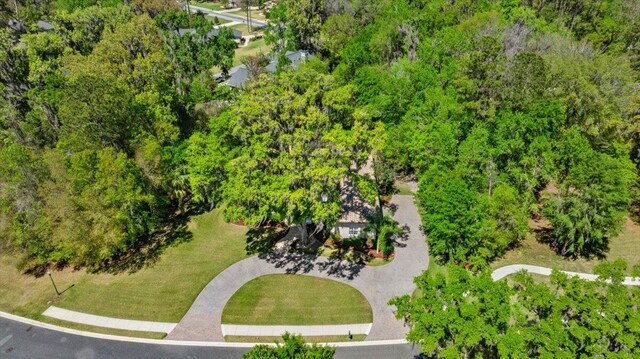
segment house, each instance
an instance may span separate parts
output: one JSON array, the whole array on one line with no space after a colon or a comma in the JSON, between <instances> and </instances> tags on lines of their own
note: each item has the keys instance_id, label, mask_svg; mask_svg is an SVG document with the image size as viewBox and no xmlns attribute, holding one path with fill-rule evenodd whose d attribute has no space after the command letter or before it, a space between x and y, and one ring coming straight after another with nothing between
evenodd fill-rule
<instances>
[{"instance_id":1,"label":"house","mask_svg":"<svg viewBox=\"0 0 640 359\"><path fill-rule=\"evenodd\" d=\"M379 202L377 197L375 203L368 202L363 196L350 178L346 178L341 181L341 215L338 219L335 226L331 231L343 238L353 238L364 237L367 235L365 229L370 226L371 221L379 210ZM365 165L357 172L361 176L367 176L374 179L373 164L373 156L370 156Z\"/></svg>"},{"instance_id":2,"label":"house","mask_svg":"<svg viewBox=\"0 0 640 359\"><path fill-rule=\"evenodd\" d=\"M251 77L248 69L245 65L241 65L230 69L230 76L226 83L230 86L236 88L244 87L245 82ZM312 56L309 52L302 50L296 51L287 51L285 55L289 61L290 66L296 71L300 65L309 60ZM274 57L271 61L265 68L266 71L270 73L275 73L277 69L278 63L277 57Z\"/></svg>"},{"instance_id":3,"label":"house","mask_svg":"<svg viewBox=\"0 0 640 359\"><path fill-rule=\"evenodd\" d=\"M173 33L177 34L179 37L183 37L187 34L195 34L196 32L197 31L193 28L180 28Z\"/></svg>"},{"instance_id":4,"label":"house","mask_svg":"<svg viewBox=\"0 0 640 359\"><path fill-rule=\"evenodd\" d=\"M227 81L226 84L231 87L235 88L239 88L243 87L247 80L249 79L250 75L249 69L244 65L239 66L235 67L230 70L230 76Z\"/></svg>"},{"instance_id":5,"label":"house","mask_svg":"<svg viewBox=\"0 0 640 359\"><path fill-rule=\"evenodd\" d=\"M54 28L51 22L39 20L37 23L38 31L43 32L50 31L54 29Z\"/></svg>"},{"instance_id":6,"label":"house","mask_svg":"<svg viewBox=\"0 0 640 359\"><path fill-rule=\"evenodd\" d=\"M289 63L294 70L297 70L301 64L306 62L311 56L308 51L301 50L296 51L286 51L285 56L289 61ZM274 57L272 61L265 67L265 70L270 73L275 73L277 69L279 61L277 57Z\"/></svg>"},{"instance_id":7,"label":"house","mask_svg":"<svg viewBox=\"0 0 640 359\"><path fill-rule=\"evenodd\" d=\"M242 33L242 31L235 29L231 29L233 36L234 40L239 43L243 43L244 41ZM205 38L208 40L216 36L218 36L219 32L219 28L215 28L205 35Z\"/></svg>"}]
</instances>

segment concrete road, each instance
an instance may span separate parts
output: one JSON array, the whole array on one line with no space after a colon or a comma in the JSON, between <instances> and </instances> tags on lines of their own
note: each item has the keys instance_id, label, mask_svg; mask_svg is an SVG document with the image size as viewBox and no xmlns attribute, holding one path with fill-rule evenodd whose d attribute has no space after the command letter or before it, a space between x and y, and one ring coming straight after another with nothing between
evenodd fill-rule
<instances>
[{"instance_id":1,"label":"concrete road","mask_svg":"<svg viewBox=\"0 0 640 359\"><path fill-rule=\"evenodd\" d=\"M0 317L0 358L50 359L55 358L98 359L177 358L214 358L218 359L239 358L250 348L236 347L224 347L225 343L183 344L165 344L160 340L143 340L129 341L133 339L111 337L107 339L91 333L91 336L65 332L39 326L35 323L31 323ZM415 358L420 352L410 344L392 344L390 345L372 345L352 347L337 347L335 358L341 359L370 358Z\"/></svg>"}]
</instances>

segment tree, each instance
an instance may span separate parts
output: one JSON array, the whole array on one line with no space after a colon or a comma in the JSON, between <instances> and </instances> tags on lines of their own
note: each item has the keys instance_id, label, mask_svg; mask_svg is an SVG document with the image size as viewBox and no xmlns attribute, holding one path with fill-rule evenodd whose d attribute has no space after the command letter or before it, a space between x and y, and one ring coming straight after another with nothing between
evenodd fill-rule
<instances>
[{"instance_id":1,"label":"tree","mask_svg":"<svg viewBox=\"0 0 640 359\"><path fill-rule=\"evenodd\" d=\"M615 281L610 284L604 281L589 282L576 277L570 278L565 274L554 271L550 278L550 285L536 284L530 276L522 274L516 276L517 301L532 315L531 320L532 325L519 329L527 343L528 355L558 357L582 355L589 357L603 356L634 357L638 355L639 331L637 323L639 317L637 309L638 294L637 290L630 290ZM604 274L600 279L619 278L624 275L626 263L618 261L595 268L595 271Z\"/></svg>"},{"instance_id":2,"label":"tree","mask_svg":"<svg viewBox=\"0 0 640 359\"><path fill-rule=\"evenodd\" d=\"M358 29L355 18L347 14L330 16L322 26L319 39L320 47L323 51L329 54L337 60L341 57L341 52L347 44L356 33Z\"/></svg>"},{"instance_id":3,"label":"tree","mask_svg":"<svg viewBox=\"0 0 640 359\"><path fill-rule=\"evenodd\" d=\"M302 337L285 333L282 337L284 343L275 346L259 345L255 346L252 350L243 355L243 359L301 359L306 358L329 359L334 358L335 348L327 346L314 345L306 345Z\"/></svg>"},{"instance_id":4,"label":"tree","mask_svg":"<svg viewBox=\"0 0 640 359\"><path fill-rule=\"evenodd\" d=\"M426 234L429 241L431 253L445 262L453 262L467 264L471 257L478 254L478 250L482 245L482 232L489 228L489 224L486 219L483 205L479 196L461 179L459 173L445 172L439 175L434 175L428 180L423 180L417 197L419 201Z\"/></svg>"},{"instance_id":5,"label":"tree","mask_svg":"<svg viewBox=\"0 0 640 359\"><path fill-rule=\"evenodd\" d=\"M179 11L179 3L174 1L154 0L133 0L132 5L133 9L137 12L144 12L148 14L152 18L158 15L169 12Z\"/></svg>"},{"instance_id":6,"label":"tree","mask_svg":"<svg viewBox=\"0 0 640 359\"><path fill-rule=\"evenodd\" d=\"M474 277L462 268L453 265L446 267L446 272L434 274L426 272L415 279L420 294L413 298L407 295L391 300L390 304L397 307L396 317L410 323L410 329L406 339L414 343L419 343L424 353L435 357L448 358L499 357L498 344L509 329L513 314L517 321L520 317L509 304L512 291L505 282L494 282L487 273Z\"/></svg>"},{"instance_id":7,"label":"tree","mask_svg":"<svg viewBox=\"0 0 640 359\"><path fill-rule=\"evenodd\" d=\"M55 0L55 5L57 9L65 11L71 13L75 11L93 6L98 5L105 7L114 7L122 3L122 0L66 0Z\"/></svg>"},{"instance_id":8,"label":"tree","mask_svg":"<svg viewBox=\"0 0 640 359\"><path fill-rule=\"evenodd\" d=\"M212 208L221 201L223 184L227 177L227 163L237 154L237 150L230 147L236 143L230 142L229 134L225 132L228 127L233 115L229 112L224 114L212 120L209 127L210 132L206 134L198 132L194 133L188 141L186 151L185 157L188 170L188 178L193 196L193 201L201 203L208 203Z\"/></svg>"},{"instance_id":9,"label":"tree","mask_svg":"<svg viewBox=\"0 0 640 359\"><path fill-rule=\"evenodd\" d=\"M294 49L292 29L288 26L287 7L284 2L279 2L268 12L267 17L269 19L270 25L265 31L265 42L273 47L273 52L280 56L288 50L292 50Z\"/></svg>"},{"instance_id":10,"label":"tree","mask_svg":"<svg viewBox=\"0 0 640 359\"><path fill-rule=\"evenodd\" d=\"M506 281L493 281L488 273L473 276L463 269L455 266L449 266L438 272L427 271L415 279L419 294L394 298L390 303L397 307L397 317L405 319L410 325L407 340L420 344L425 354L441 358L503 357L508 358L555 357L618 357L629 358L637 356L640 337L639 314L637 308L639 298L637 290L625 287L618 281L624 274L626 263L618 261L595 268L602 275L599 281L586 281L554 270L549 279L549 284L539 282L524 271L510 278L511 285ZM614 278L612 284L604 280Z\"/></svg>"},{"instance_id":11,"label":"tree","mask_svg":"<svg viewBox=\"0 0 640 359\"><path fill-rule=\"evenodd\" d=\"M634 173L632 165L628 159L614 157L593 151L585 138L572 129L567 135L560 152L563 176L559 184L560 192L556 195L552 195L546 200L544 214L553 224L554 245L561 254L572 256L600 254L606 247L608 239L619 232L630 200L629 189L632 182Z\"/></svg>"},{"instance_id":12,"label":"tree","mask_svg":"<svg viewBox=\"0 0 640 359\"><path fill-rule=\"evenodd\" d=\"M338 125L333 125L322 103L315 101L326 89L323 84L331 83L331 78L308 69L301 69L294 74L286 72L273 79L262 76L250 86L246 93L240 96L230 127L235 139L239 142L241 148L239 156L230 161L228 166L229 178L225 183L226 215L231 220L243 219L247 225L256 225L268 220L300 225L306 238L306 222L311 220L316 226L316 232L333 226L340 213L340 181L349 174L353 150L344 139L344 130Z\"/></svg>"},{"instance_id":13,"label":"tree","mask_svg":"<svg viewBox=\"0 0 640 359\"><path fill-rule=\"evenodd\" d=\"M295 47L302 49L313 51L318 48L318 39L321 27L324 20L324 0L285 0L286 12L287 26L291 28L291 33L295 43Z\"/></svg>"},{"instance_id":14,"label":"tree","mask_svg":"<svg viewBox=\"0 0 640 359\"><path fill-rule=\"evenodd\" d=\"M186 18L184 12L176 13L170 13L155 17L156 23L162 24L166 55L176 72L173 85L177 93L182 96L188 95L192 80L198 75L209 70L214 66L219 66L223 73L227 74L232 65L237 45L234 41L232 31L226 27L217 28L217 34L213 35L213 25L201 13L191 19ZM195 33L179 33L178 29L191 26L196 29Z\"/></svg>"}]
</instances>

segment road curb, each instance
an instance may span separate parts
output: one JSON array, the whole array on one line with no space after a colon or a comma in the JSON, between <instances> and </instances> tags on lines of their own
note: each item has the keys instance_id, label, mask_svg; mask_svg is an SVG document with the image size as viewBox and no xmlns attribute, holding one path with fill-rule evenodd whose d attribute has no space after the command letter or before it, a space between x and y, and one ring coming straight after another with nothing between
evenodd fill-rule
<instances>
[{"instance_id":1,"label":"road curb","mask_svg":"<svg viewBox=\"0 0 640 359\"><path fill-rule=\"evenodd\" d=\"M194 341L172 340L149 339L103 334L84 331L62 327L26 318L0 311L0 317L30 325L69 334L108 340L128 342L144 344L163 345L184 346L210 347L231 348L251 348L256 345L260 344L275 345L268 343L242 343L220 342ZM397 339L395 340L367 341L355 342L318 343L338 347L382 346L380 345L409 344L405 339Z\"/></svg>"}]
</instances>

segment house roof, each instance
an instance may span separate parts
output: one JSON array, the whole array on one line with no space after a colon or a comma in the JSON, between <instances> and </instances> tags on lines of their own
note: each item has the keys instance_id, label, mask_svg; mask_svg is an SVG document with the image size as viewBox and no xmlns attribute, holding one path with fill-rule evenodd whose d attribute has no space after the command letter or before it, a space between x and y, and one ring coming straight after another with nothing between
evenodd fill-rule
<instances>
[{"instance_id":1,"label":"house roof","mask_svg":"<svg viewBox=\"0 0 640 359\"><path fill-rule=\"evenodd\" d=\"M350 178L346 178L341 181L341 215L337 223L368 223L375 214L376 208L378 204L376 198L376 205L367 202ZM367 161L358 171L358 176L368 177L374 180L373 159L372 153L368 158Z\"/></svg>"},{"instance_id":2,"label":"house roof","mask_svg":"<svg viewBox=\"0 0 640 359\"><path fill-rule=\"evenodd\" d=\"M296 51L287 51L285 54L291 65L294 70L298 69L301 63L312 57L307 51L301 50ZM275 58L265 67L266 71L271 73L275 73L277 69L278 63L279 61L277 57L273 57Z\"/></svg>"},{"instance_id":3,"label":"house roof","mask_svg":"<svg viewBox=\"0 0 640 359\"><path fill-rule=\"evenodd\" d=\"M366 201L356 186L350 178L346 178L341 181L341 215L338 219L337 223L368 223L375 214L375 206Z\"/></svg>"},{"instance_id":4,"label":"house roof","mask_svg":"<svg viewBox=\"0 0 640 359\"><path fill-rule=\"evenodd\" d=\"M54 28L51 22L39 20L38 22L37 20L37 26L39 31L49 31L54 29Z\"/></svg>"},{"instance_id":5,"label":"house roof","mask_svg":"<svg viewBox=\"0 0 640 359\"><path fill-rule=\"evenodd\" d=\"M193 34L197 32L196 31L194 28L181 28L174 32L181 37L189 33L189 34Z\"/></svg>"},{"instance_id":6,"label":"house roof","mask_svg":"<svg viewBox=\"0 0 640 359\"><path fill-rule=\"evenodd\" d=\"M230 69L230 76L226 83L232 87L243 87L245 82L249 79L249 69L244 65L240 65ZM295 71L299 68L300 64L308 58L313 57L306 51L301 50L293 52L289 50L286 54L287 58L291 61L291 65ZM264 68L271 73L275 73L278 61L276 57Z\"/></svg>"},{"instance_id":7,"label":"house roof","mask_svg":"<svg viewBox=\"0 0 640 359\"><path fill-rule=\"evenodd\" d=\"M206 34L206 39L210 39L213 37L218 36L219 32L219 28L215 28ZM232 32L234 39L241 39L242 37L242 33L240 30L234 29L230 29Z\"/></svg>"},{"instance_id":8,"label":"house roof","mask_svg":"<svg viewBox=\"0 0 640 359\"><path fill-rule=\"evenodd\" d=\"M358 174L361 176L367 176L371 178L371 179L375 179L375 177L373 165L373 154L370 154L365 164L359 169Z\"/></svg>"},{"instance_id":9,"label":"house roof","mask_svg":"<svg viewBox=\"0 0 640 359\"><path fill-rule=\"evenodd\" d=\"M233 68L229 78L226 83L232 87L243 87L245 82L249 79L249 72L248 68L244 65L240 65L240 66Z\"/></svg>"}]
</instances>

